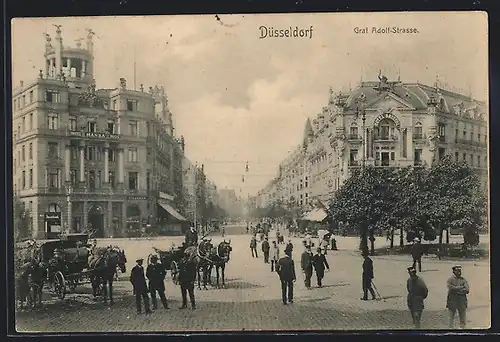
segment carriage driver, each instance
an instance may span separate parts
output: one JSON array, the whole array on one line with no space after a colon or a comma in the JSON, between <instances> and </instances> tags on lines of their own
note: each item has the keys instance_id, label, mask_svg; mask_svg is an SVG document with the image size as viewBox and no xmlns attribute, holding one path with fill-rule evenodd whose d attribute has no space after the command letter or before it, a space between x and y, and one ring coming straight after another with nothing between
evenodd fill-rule
<instances>
[{"instance_id":1,"label":"carriage driver","mask_svg":"<svg viewBox=\"0 0 500 342\"><path fill-rule=\"evenodd\" d=\"M186 247L193 246L197 246L198 242L198 233L195 228L194 225L191 225L189 230L186 232L185 239Z\"/></svg>"}]
</instances>

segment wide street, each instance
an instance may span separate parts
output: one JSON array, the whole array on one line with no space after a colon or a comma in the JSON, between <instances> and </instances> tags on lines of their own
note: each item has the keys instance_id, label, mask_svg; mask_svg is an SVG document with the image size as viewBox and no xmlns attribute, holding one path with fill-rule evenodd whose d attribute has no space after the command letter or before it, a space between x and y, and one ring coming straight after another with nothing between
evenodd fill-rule
<instances>
[{"instance_id":1,"label":"wide street","mask_svg":"<svg viewBox=\"0 0 500 342\"><path fill-rule=\"evenodd\" d=\"M356 251L359 239L351 237L337 237L339 251L329 252L327 256L331 269L326 273L323 288L305 289L300 268L300 255L303 250L299 238L291 238L294 245L293 258L296 264L297 278L294 304L282 306L280 295L280 284L277 274L271 272L269 264L264 264L261 253L258 258L251 258L249 246L250 236L243 233L244 227L226 227L226 240L230 239L233 249L230 261L226 268L226 289L195 290L198 310L180 310L180 289L172 283L168 274L166 282L170 310L158 310L149 316L136 314L135 303L128 277L136 258L141 256L146 259L153 246L166 250L173 242L178 244L183 241L183 237L168 237L154 240L120 239L99 241L99 245L115 244L125 248L128 257L127 274L123 274L115 285L115 306L109 307L91 297L89 284L80 286L62 302L47 295L44 309L37 312L21 312L17 314L17 330L21 332L107 332L130 331L172 332L190 331L308 330L411 329L410 315L406 306L406 269L411 263L410 256L373 256L376 286L383 299L379 301L361 301L361 271L362 259ZM446 292L446 280L451 274L451 267L458 261L446 261L424 256L422 276L429 288L429 294L422 320L422 329L447 329ZM468 328L487 328L490 324L490 308L489 268L487 262L461 261L464 277L469 281L471 292L469 296ZM378 238L376 243L380 246L385 243L385 238ZM219 236L214 236L211 242L216 243L223 239Z\"/></svg>"}]
</instances>

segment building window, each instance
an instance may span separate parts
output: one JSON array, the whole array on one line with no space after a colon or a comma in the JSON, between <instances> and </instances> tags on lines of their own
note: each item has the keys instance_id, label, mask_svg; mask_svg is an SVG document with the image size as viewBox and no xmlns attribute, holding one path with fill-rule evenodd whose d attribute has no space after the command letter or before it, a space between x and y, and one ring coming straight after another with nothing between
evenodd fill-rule
<instances>
[{"instance_id":1,"label":"building window","mask_svg":"<svg viewBox=\"0 0 500 342\"><path fill-rule=\"evenodd\" d=\"M388 119L384 119L380 121L379 127L375 127L375 133L376 139L381 140L391 140L395 139L395 124L392 120Z\"/></svg>"},{"instance_id":2,"label":"building window","mask_svg":"<svg viewBox=\"0 0 500 342\"><path fill-rule=\"evenodd\" d=\"M28 184L29 188L32 188L33 186L33 169L29 169L29 180Z\"/></svg>"},{"instance_id":3,"label":"building window","mask_svg":"<svg viewBox=\"0 0 500 342\"><path fill-rule=\"evenodd\" d=\"M463 132L463 140L466 140L466 136L467 136L465 129Z\"/></svg>"},{"instance_id":4,"label":"building window","mask_svg":"<svg viewBox=\"0 0 500 342\"><path fill-rule=\"evenodd\" d=\"M395 152L391 152L391 161L395 161Z\"/></svg>"},{"instance_id":5,"label":"building window","mask_svg":"<svg viewBox=\"0 0 500 342\"><path fill-rule=\"evenodd\" d=\"M98 159L96 157L96 150L95 146L90 146L86 148L85 159L90 161Z\"/></svg>"},{"instance_id":6,"label":"building window","mask_svg":"<svg viewBox=\"0 0 500 342\"><path fill-rule=\"evenodd\" d=\"M419 123L416 123L414 128L413 139L414 139L418 140L423 139L423 135L422 124L418 122Z\"/></svg>"},{"instance_id":7,"label":"building window","mask_svg":"<svg viewBox=\"0 0 500 342\"><path fill-rule=\"evenodd\" d=\"M46 90L45 93L45 101L51 103L60 103L61 101L60 91L50 90Z\"/></svg>"},{"instance_id":8,"label":"building window","mask_svg":"<svg viewBox=\"0 0 500 342\"><path fill-rule=\"evenodd\" d=\"M96 132L97 130L97 123L92 121L91 121L89 122L88 123L88 132Z\"/></svg>"},{"instance_id":9,"label":"building window","mask_svg":"<svg viewBox=\"0 0 500 342\"><path fill-rule=\"evenodd\" d=\"M13 110L15 111L17 108L16 109L17 99L14 99L13 104Z\"/></svg>"},{"instance_id":10,"label":"building window","mask_svg":"<svg viewBox=\"0 0 500 342\"><path fill-rule=\"evenodd\" d=\"M48 212L61 212L60 208L59 207L56 203L53 203L48 206Z\"/></svg>"},{"instance_id":11,"label":"building window","mask_svg":"<svg viewBox=\"0 0 500 342\"><path fill-rule=\"evenodd\" d=\"M70 179L72 186L76 186L77 182L77 170L73 169L71 169L70 172Z\"/></svg>"},{"instance_id":12,"label":"building window","mask_svg":"<svg viewBox=\"0 0 500 342\"><path fill-rule=\"evenodd\" d=\"M110 148L108 150L108 161L113 162L117 161L116 160L116 151Z\"/></svg>"},{"instance_id":13,"label":"building window","mask_svg":"<svg viewBox=\"0 0 500 342\"><path fill-rule=\"evenodd\" d=\"M25 177L26 179L25 171L22 171L22 189L25 189L26 187L26 181Z\"/></svg>"},{"instance_id":14,"label":"building window","mask_svg":"<svg viewBox=\"0 0 500 342\"><path fill-rule=\"evenodd\" d=\"M439 139L441 142L445 142L446 140L446 125L443 123L438 123L438 129Z\"/></svg>"},{"instance_id":15,"label":"building window","mask_svg":"<svg viewBox=\"0 0 500 342\"><path fill-rule=\"evenodd\" d=\"M473 165L474 161L474 157L472 153L470 156L470 165L471 167L475 165Z\"/></svg>"},{"instance_id":16,"label":"building window","mask_svg":"<svg viewBox=\"0 0 500 342\"><path fill-rule=\"evenodd\" d=\"M438 157L440 161L443 157L444 159L444 157L446 153L446 149L444 148L439 148L438 153Z\"/></svg>"},{"instance_id":17,"label":"building window","mask_svg":"<svg viewBox=\"0 0 500 342\"><path fill-rule=\"evenodd\" d=\"M51 130L55 130L58 129L58 114L56 114L50 113L52 114L48 114L47 121L48 128Z\"/></svg>"},{"instance_id":18,"label":"building window","mask_svg":"<svg viewBox=\"0 0 500 342\"><path fill-rule=\"evenodd\" d=\"M457 161L459 161L459 153L457 152L455 152L455 161L459 162Z\"/></svg>"},{"instance_id":19,"label":"building window","mask_svg":"<svg viewBox=\"0 0 500 342\"><path fill-rule=\"evenodd\" d=\"M128 161L131 162L137 162L137 148L130 148L128 151Z\"/></svg>"},{"instance_id":20,"label":"building window","mask_svg":"<svg viewBox=\"0 0 500 342\"><path fill-rule=\"evenodd\" d=\"M22 106L25 107L26 105L26 96L24 95L22 95Z\"/></svg>"},{"instance_id":21,"label":"building window","mask_svg":"<svg viewBox=\"0 0 500 342\"><path fill-rule=\"evenodd\" d=\"M22 150L21 148L22 152L21 151L22 158L23 163L25 160L25 145L22 145Z\"/></svg>"},{"instance_id":22,"label":"building window","mask_svg":"<svg viewBox=\"0 0 500 342\"><path fill-rule=\"evenodd\" d=\"M350 129L349 138L352 139L357 139L358 137L358 127L354 124L352 125L351 125Z\"/></svg>"},{"instance_id":23,"label":"building window","mask_svg":"<svg viewBox=\"0 0 500 342\"><path fill-rule=\"evenodd\" d=\"M463 160L465 163L466 159L466 153L463 153Z\"/></svg>"},{"instance_id":24,"label":"building window","mask_svg":"<svg viewBox=\"0 0 500 342\"><path fill-rule=\"evenodd\" d=\"M54 142L49 142L48 145L48 157L51 158L58 158L58 143Z\"/></svg>"},{"instance_id":25,"label":"building window","mask_svg":"<svg viewBox=\"0 0 500 342\"><path fill-rule=\"evenodd\" d=\"M150 172L147 172L146 183L147 192L151 191L150 190L150 180L151 182Z\"/></svg>"},{"instance_id":26,"label":"building window","mask_svg":"<svg viewBox=\"0 0 500 342\"><path fill-rule=\"evenodd\" d=\"M104 109L108 110L109 108L109 101L103 101L103 105Z\"/></svg>"},{"instance_id":27,"label":"building window","mask_svg":"<svg viewBox=\"0 0 500 342\"><path fill-rule=\"evenodd\" d=\"M136 172L129 172L129 190L137 190L138 186L138 173Z\"/></svg>"},{"instance_id":28,"label":"building window","mask_svg":"<svg viewBox=\"0 0 500 342\"><path fill-rule=\"evenodd\" d=\"M487 169L488 165L488 160L486 155L484 158L484 165Z\"/></svg>"},{"instance_id":29,"label":"building window","mask_svg":"<svg viewBox=\"0 0 500 342\"><path fill-rule=\"evenodd\" d=\"M22 118L22 130L23 132L28 131L26 128L26 118L24 115Z\"/></svg>"},{"instance_id":30,"label":"building window","mask_svg":"<svg viewBox=\"0 0 500 342\"><path fill-rule=\"evenodd\" d=\"M414 152L414 165L420 165L421 163L422 149L415 149Z\"/></svg>"},{"instance_id":31,"label":"building window","mask_svg":"<svg viewBox=\"0 0 500 342\"><path fill-rule=\"evenodd\" d=\"M130 121L129 124L129 134L132 136L138 136L138 122L136 121Z\"/></svg>"},{"instance_id":32,"label":"building window","mask_svg":"<svg viewBox=\"0 0 500 342\"><path fill-rule=\"evenodd\" d=\"M455 131L455 143L457 143L459 138L459 131L457 128Z\"/></svg>"},{"instance_id":33,"label":"building window","mask_svg":"<svg viewBox=\"0 0 500 342\"><path fill-rule=\"evenodd\" d=\"M71 160L77 160L78 158L78 147L74 146L71 147L71 153L70 151L71 156Z\"/></svg>"},{"instance_id":34,"label":"building window","mask_svg":"<svg viewBox=\"0 0 500 342\"><path fill-rule=\"evenodd\" d=\"M115 122L112 120L108 120L107 129L108 133L113 134L115 133Z\"/></svg>"},{"instance_id":35,"label":"building window","mask_svg":"<svg viewBox=\"0 0 500 342\"><path fill-rule=\"evenodd\" d=\"M94 170L90 170L89 172L88 185L90 189L94 190L96 187L95 171Z\"/></svg>"},{"instance_id":36,"label":"building window","mask_svg":"<svg viewBox=\"0 0 500 342\"><path fill-rule=\"evenodd\" d=\"M59 188L59 175L58 170L50 170L48 173L48 187L51 188Z\"/></svg>"},{"instance_id":37,"label":"building window","mask_svg":"<svg viewBox=\"0 0 500 342\"><path fill-rule=\"evenodd\" d=\"M30 113L29 116L28 126L28 130L31 131L33 128L33 113Z\"/></svg>"},{"instance_id":38,"label":"building window","mask_svg":"<svg viewBox=\"0 0 500 342\"><path fill-rule=\"evenodd\" d=\"M115 187L115 172L113 171L109 171L109 175L108 173L110 187L113 188Z\"/></svg>"},{"instance_id":39,"label":"building window","mask_svg":"<svg viewBox=\"0 0 500 342\"><path fill-rule=\"evenodd\" d=\"M29 143L28 156L31 161L33 158L33 147L32 143Z\"/></svg>"},{"instance_id":40,"label":"building window","mask_svg":"<svg viewBox=\"0 0 500 342\"><path fill-rule=\"evenodd\" d=\"M30 104L34 102L34 95L33 91L30 91L29 94L29 98Z\"/></svg>"},{"instance_id":41,"label":"building window","mask_svg":"<svg viewBox=\"0 0 500 342\"><path fill-rule=\"evenodd\" d=\"M77 128L77 118L74 116L70 116L69 121L70 131L75 131L79 130Z\"/></svg>"},{"instance_id":42,"label":"building window","mask_svg":"<svg viewBox=\"0 0 500 342\"><path fill-rule=\"evenodd\" d=\"M117 110L118 109L117 106L117 100L113 100L112 107L113 110Z\"/></svg>"},{"instance_id":43,"label":"building window","mask_svg":"<svg viewBox=\"0 0 500 342\"><path fill-rule=\"evenodd\" d=\"M357 158L358 150L352 149L354 150L350 150L350 154L349 163L350 166L356 166L358 163Z\"/></svg>"},{"instance_id":44,"label":"building window","mask_svg":"<svg viewBox=\"0 0 500 342\"><path fill-rule=\"evenodd\" d=\"M481 160L480 156L477 156L477 167L481 167Z\"/></svg>"},{"instance_id":45,"label":"building window","mask_svg":"<svg viewBox=\"0 0 500 342\"><path fill-rule=\"evenodd\" d=\"M473 136L473 132L470 132L470 141L472 142L474 140Z\"/></svg>"},{"instance_id":46,"label":"building window","mask_svg":"<svg viewBox=\"0 0 500 342\"><path fill-rule=\"evenodd\" d=\"M137 100L127 100L127 110L130 111L137 111Z\"/></svg>"}]
</instances>

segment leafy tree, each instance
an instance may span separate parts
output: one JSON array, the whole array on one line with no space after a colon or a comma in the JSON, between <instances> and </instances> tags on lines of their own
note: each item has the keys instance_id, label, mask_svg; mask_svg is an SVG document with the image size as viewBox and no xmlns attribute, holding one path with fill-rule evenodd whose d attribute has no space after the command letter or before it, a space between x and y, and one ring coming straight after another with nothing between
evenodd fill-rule
<instances>
[{"instance_id":1,"label":"leafy tree","mask_svg":"<svg viewBox=\"0 0 500 342\"><path fill-rule=\"evenodd\" d=\"M30 212L26 209L24 204L17 198L14 198L13 208L14 234L15 242L27 238L32 237L32 233L31 217Z\"/></svg>"}]
</instances>

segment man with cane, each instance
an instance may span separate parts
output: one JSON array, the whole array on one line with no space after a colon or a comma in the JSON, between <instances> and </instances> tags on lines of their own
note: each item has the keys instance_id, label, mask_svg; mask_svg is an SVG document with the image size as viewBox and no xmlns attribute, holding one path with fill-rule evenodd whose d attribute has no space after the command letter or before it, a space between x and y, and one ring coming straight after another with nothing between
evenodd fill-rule
<instances>
[{"instance_id":1,"label":"man with cane","mask_svg":"<svg viewBox=\"0 0 500 342\"><path fill-rule=\"evenodd\" d=\"M373 261L369 257L367 251L364 251L363 254L364 260L363 264L362 283L363 295L362 300L368 300L368 290L372 296L372 299L375 300L376 296L375 292L372 286L372 282L374 278Z\"/></svg>"},{"instance_id":2,"label":"man with cane","mask_svg":"<svg viewBox=\"0 0 500 342\"><path fill-rule=\"evenodd\" d=\"M412 266L407 269L410 276L407 282L407 289L408 291L407 302L412 318L414 324L416 329L420 329L420 324L423 308L424 310L424 301L428 295L428 289L423 279L417 276L417 272L416 267Z\"/></svg>"}]
</instances>

